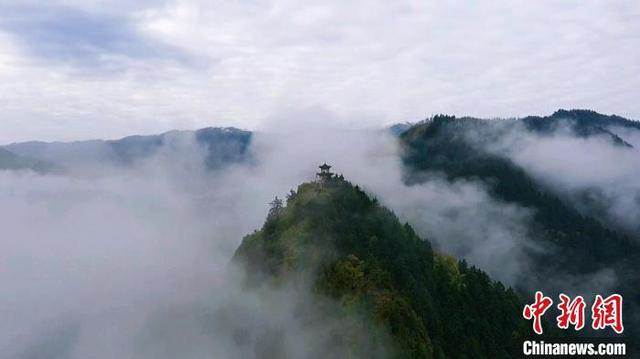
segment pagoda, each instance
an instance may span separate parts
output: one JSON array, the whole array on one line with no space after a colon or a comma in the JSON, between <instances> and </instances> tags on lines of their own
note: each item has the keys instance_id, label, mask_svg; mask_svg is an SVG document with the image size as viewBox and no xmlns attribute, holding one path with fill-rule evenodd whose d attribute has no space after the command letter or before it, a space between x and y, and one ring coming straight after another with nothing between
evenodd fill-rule
<instances>
[{"instance_id":1,"label":"pagoda","mask_svg":"<svg viewBox=\"0 0 640 359\"><path fill-rule=\"evenodd\" d=\"M331 166L327 164L326 165L326 162L319 166L320 170L320 172L316 173L317 182L321 183L322 184L327 182L331 179L332 179L334 175L330 170Z\"/></svg>"}]
</instances>

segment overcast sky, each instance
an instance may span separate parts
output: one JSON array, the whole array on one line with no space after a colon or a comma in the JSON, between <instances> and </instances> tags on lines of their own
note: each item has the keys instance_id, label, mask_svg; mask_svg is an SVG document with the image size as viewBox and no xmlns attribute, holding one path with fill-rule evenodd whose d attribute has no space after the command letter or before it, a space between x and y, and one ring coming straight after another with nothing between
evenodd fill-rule
<instances>
[{"instance_id":1,"label":"overcast sky","mask_svg":"<svg viewBox=\"0 0 640 359\"><path fill-rule=\"evenodd\" d=\"M371 127L394 122L418 120L435 113L488 117L551 113L558 108L588 108L640 120L640 1L418 1L414 3L395 1L113 1L26 1L0 0L0 143L32 139L59 140L118 137L136 133L154 133L176 128L181 129L228 125L257 130L280 117L317 112L330 115L349 127Z\"/></svg>"}]
</instances>

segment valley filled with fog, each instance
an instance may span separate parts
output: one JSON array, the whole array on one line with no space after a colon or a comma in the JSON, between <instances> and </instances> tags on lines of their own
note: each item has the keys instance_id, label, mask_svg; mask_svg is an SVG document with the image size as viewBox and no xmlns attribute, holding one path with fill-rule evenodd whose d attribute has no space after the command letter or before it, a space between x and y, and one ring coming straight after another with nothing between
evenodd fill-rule
<instances>
[{"instance_id":1,"label":"valley filled with fog","mask_svg":"<svg viewBox=\"0 0 640 359\"><path fill-rule=\"evenodd\" d=\"M210 154L222 148L203 144L193 132L172 133L146 154L127 161L106 161L104 151L84 152L73 147L41 160L53 162L61 170L40 172L27 169L0 171L0 215L3 233L0 239L1 282L0 309L0 351L12 358L106 358L123 357L168 358L233 357L258 355L238 344L224 311L232 304L236 305L235 319L258 327L278 324L285 331L290 352L301 354L332 323L322 323L303 329L286 307L305 293L283 290L269 294L241 290L234 278L240 274L229 261L244 236L261 227L273 196L284 197L301 183L313 180L319 164L326 162L415 228L419 235L431 241L436 250L462 258L509 286L530 288L534 274L531 258L554 250L533 240L535 208L495 198L490 189L493 183L481 179L452 179L439 172L422 173L420 183L407 184L402 139L386 130L341 130L305 121L246 134L246 146L227 148L233 154L220 157L211 167ZM607 133L580 137L560 125L550 133L539 134L520 126L512 126L489 144L479 138L469 140L493 153L498 153L524 169L544 187L580 211L635 239L640 239L640 153L636 147L640 130L632 128L611 128L627 145L616 145ZM577 292L605 292L616 285L616 270L604 268L583 277L558 276L557 281Z\"/></svg>"}]
</instances>

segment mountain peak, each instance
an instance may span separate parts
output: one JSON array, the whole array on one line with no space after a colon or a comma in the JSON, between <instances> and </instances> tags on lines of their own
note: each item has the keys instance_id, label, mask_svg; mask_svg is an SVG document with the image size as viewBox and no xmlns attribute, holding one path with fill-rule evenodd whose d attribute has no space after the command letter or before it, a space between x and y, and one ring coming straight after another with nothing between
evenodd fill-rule
<instances>
[{"instance_id":1,"label":"mountain peak","mask_svg":"<svg viewBox=\"0 0 640 359\"><path fill-rule=\"evenodd\" d=\"M316 295L334 300L351 315L358 313L372 323L372 328L388 332L401 356L439 357L462 353L470 357L484 356L495 357L507 353L517 353L519 346L513 339L514 333L523 333L525 328L518 315L519 300L511 290L492 280L484 273L446 255L434 253L428 241L418 237L410 225L401 223L392 211L382 206L358 186L351 183L341 176L333 176L329 182L319 180L301 184L287 196L286 205L271 211L261 229L245 237L234 256L234 262L244 267L247 273L246 285L253 287L276 285L292 280L307 280ZM489 324L486 312L495 312L498 319ZM465 313L465 318L460 317L459 313Z\"/></svg>"}]
</instances>

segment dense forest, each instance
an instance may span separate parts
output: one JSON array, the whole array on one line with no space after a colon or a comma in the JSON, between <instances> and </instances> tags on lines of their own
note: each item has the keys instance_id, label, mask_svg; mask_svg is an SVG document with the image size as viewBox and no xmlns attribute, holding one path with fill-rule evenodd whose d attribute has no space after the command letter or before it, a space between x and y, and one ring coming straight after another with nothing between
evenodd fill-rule
<instances>
[{"instance_id":1,"label":"dense forest","mask_svg":"<svg viewBox=\"0 0 640 359\"><path fill-rule=\"evenodd\" d=\"M623 293L628 300L628 320L637 323L637 310L640 299L639 290L640 274L636 269L640 259L640 249L634 233L627 233L597 218L580 211L558 193L536 179L504 153L489 149L490 145L517 128L544 136L553 134L562 126L576 137L602 136L609 138L613 146L631 146L607 129L612 126L638 128L638 123L615 116L607 116L584 110L565 111L561 110L548 117L531 117L509 120L486 120L439 115L409 129L402 134L400 139L404 150L405 177L408 184L418 184L425 180L427 174L438 173L451 180L464 179L481 181L487 185L493 197L508 203L513 203L533 211L534 221L531 236L545 251L541 253L528 253L534 264L533 275L520 289L524 293L537 289L543 289L553 293L567 289L550 279L566 276L582 276L586 278L604 269L614 269L617 280L611 291Z\"/></svg>"},{"instance_id":2,"label":"dense forest","mask_svg":"<svg viewBox=\"0 0 640 359\"><path fill-rule=\"evenodd\" d=\"M521 349L522 338L531 331L530 325L521 318L521 301L514 291L493 280L480 270L445 254L434 252L428 240L419 238L410 225L401 223L395 215L361 190L339 176L323 182L304 183L289 195L285 204L274 200L269 216L260 230L244 238L234 257L234 263L241 263L246 270L246 285L249 289L264 286L283 286L287 283L299 281L311 283L311 289L317 296L331 298L340 303L343 317L358 316L370 324L369 335L375 337L377 332L389 334L392 342L390 356L413 358L504 358L517 356ZM337 333L326 344L357 357L365 357L376 353L375 348L363 345L359 338L345 337Z\"/></svg>"}]
</instances>

